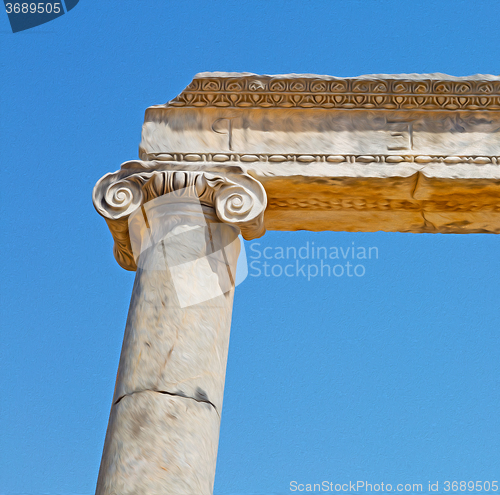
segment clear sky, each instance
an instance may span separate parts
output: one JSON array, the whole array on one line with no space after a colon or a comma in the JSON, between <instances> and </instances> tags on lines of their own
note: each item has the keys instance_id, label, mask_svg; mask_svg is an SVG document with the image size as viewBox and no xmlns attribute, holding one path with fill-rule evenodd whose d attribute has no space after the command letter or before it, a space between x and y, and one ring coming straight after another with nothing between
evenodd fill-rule
<instances>
[{"instance_id":1,"label":"clear sky","mask_svg":"<svg viewBox=\"0 0 500 495\"><path fill-rule=\"evenodd\" d=\"M237 1L81 1L71 12L45 25L12 35L6 13L0 15L2 198L2 309L0 439L0 494L90 495L94 493L134 275L121 269L113 259L111 234L90 202L94 182L127 160L136 158L145 107L166 102L180 92L197 72L218 70L263 73L311 73L347 76L375 73L440 72L458 76L480 73L500 74L500 1L485 1ZM216 495L290 494L290 483L352 482L417 483L439 482L440 493L444 481L500 480L500 385L499 236L487 235L426 235L389 233L269 232L260 240L245 245L250 263L264 247L293 246L378 247L378 259L366 260L364 277L315 278L257 277L254 269L236 291L215 488Z\"/></svg>"}]
</instances>

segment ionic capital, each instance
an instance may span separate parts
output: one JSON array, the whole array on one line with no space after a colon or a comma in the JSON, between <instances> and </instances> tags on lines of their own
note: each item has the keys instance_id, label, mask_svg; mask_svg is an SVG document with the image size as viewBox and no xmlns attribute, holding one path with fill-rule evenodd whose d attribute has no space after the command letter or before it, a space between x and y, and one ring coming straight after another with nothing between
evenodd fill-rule
<instances>
[{"instance_id":1,"label":"ionic capital","mask_svg":"<svg viewBox=\"0 0 500 495\"><path fill-rule=\"evenodd\" d=\"M123 268L133 271L137 268L130 241L128 219L135 211L148 202L166 194L178 195L179 203L196 201L205 207L213 208L220 221L239 228L243 237L248 240L262 236L265 232L264 214L267 204L266 192L260 182L251 177L240 167L224 166L182 169L175 165L159 161L146 161L136 160L123 163L119 171L105 175L97 183L93 191L93 202L98 213L104 217L114 239L114 254L117 261Z\"/></svg>"}]
</instances>

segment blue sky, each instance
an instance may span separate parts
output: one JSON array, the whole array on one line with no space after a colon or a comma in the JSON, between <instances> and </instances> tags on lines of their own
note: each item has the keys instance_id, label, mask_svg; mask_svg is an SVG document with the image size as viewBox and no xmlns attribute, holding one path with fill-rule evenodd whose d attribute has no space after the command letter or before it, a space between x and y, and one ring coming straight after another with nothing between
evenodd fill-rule
<instances>
[{"instance_id":1,"label":"blue sky","mask_svg":"<svg viewBox=\"0 0 500 495\"><path fill-rule=\"evenodd\" d=\"M164 103L180 92L197 72L218 70L263 73L310 73L350 76L373 73L441 72L459 76L480 73L500 74L499 1L303 1L175 2L155 0L110 2L83 0L69 13L40 27L12 35L6 14L0 15L3 252L0 438L0 494L88 495L94 493L134 274L121 269L113 259L111 234L91 204L94 182L127 160L137 158L142 120L147 106ZM268 232L257 245L245 244L249 263L264 247L295 246L378 247L378 258L366 261L364 277L315 278L251 276L238 287L235 300L215 489L217 495L290 494L290 482L305 483L364 481L375 483L422 483L461 480L499 480L500 448L499 238L492 235L421 235L392 233Z\"/></svg>"}]
</instances>

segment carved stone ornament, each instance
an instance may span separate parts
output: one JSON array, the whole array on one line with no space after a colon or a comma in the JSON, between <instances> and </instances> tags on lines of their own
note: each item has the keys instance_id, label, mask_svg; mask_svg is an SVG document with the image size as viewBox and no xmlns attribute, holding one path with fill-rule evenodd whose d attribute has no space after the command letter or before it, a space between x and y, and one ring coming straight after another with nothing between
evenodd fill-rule
<instances>
[{"instance_id":1,"label":"carved stone ornament","mask_svg":"<svg viewBox=\"0 0 500 495\"><path fill-rule=\"evenodd\" d=\"M500 110L500 81L497 76L481 75L466 77L456 77L440 74L368 75L355 78L344 78L328 76L294 74L280 75L260 75L248 73L231 73L215 72L198 74L195 78L181 94L169 102L169 106L198 108L203 107L220 108L224 107L245 108L251 107L272 108L372 109L377 108L391 110L399 109L440 110L479 110L496 111Z\"/></svg>"},{"instance_id":2,"label":"carved stone ornament","mask_svg":"<svg viewBox=\"0 0 500 495\"><path fill-rule=\"evenodd\" d=\"M242 73L199 73L185 90L167 104L150 106L146 111L139 150L140 161L126 162L119 172L103 177L94 190L94 205L107 221L115 240L115 255L120 264L128 269L134 269L127 232L127 218L136 208L156 195L179 189L182 185L194 187L203 203L215 207L219 220L237 225L248 240L264 233L263 214L267 230L358 231L380 231L426 233L500 233L500 76L484 75L457 77L441 74L370 75L353 78L295 74L271 76Z\"/></svg>"},{"instance_id":3,"label":"carved stone ornament","mask_svg":"<svg viewBox=\"0 0 500 495\"><path fill-rule=\"evenodd\" d=\"M265 190L260 183L239 169L232 167L218 167L215 171L208 168L201 170L179 170L170 168L161 162L128 161L123 164L120 171L106 175L99 180L93 191L93 202L96 209L106 220L114 239L114 255L120 266L128 270L135 270L136 266L130 242L128 227L128 217L146 203L162 195L178 192L180 203L194 201L198 202L203 206L213 208L219 220L239 228L243 237L248 240L262 236L265 232L264 213L267 203Z\"/></svg>"}]
</instances>

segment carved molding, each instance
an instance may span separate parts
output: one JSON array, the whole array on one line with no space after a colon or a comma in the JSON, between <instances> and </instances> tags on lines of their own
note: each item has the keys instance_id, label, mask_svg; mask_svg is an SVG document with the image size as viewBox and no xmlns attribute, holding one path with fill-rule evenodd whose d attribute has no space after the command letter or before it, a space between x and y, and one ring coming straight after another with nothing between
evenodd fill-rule
<instances>
[{"instance_id":1,"label":"carved molding","mask_svg":"<svg viewBox=\"0 0 500 495\"><path fill-rule=\"evenodd\" d=\"M240 162L248 164L257 162L275 164L286 162L297 163L305 165L315 163L342 164L356 163L367 164L377 163L396 164L405 162L422 164L433 163L440 163L448 165L470 164L479 165L500 165L500 156L429 155L401 154L402 155L386 154L367 155L353 154L276 154L214 153L180 153L170 152L168 153L144 153L142 159L149 160L170 161L191 163L211 163Z\"/></svg>"},{"instance_id":2,"label":"carved molding","mask_svg":"<svg viewBox=\"0 0 500 495\"><path fill-rule=\"evenodd\" d=\"M267 198L264 188L258 181L236 169L227 169L180 170L165 168L165 163L130 161L123 164L120 171L106 175L97 182L93 192L93 202L96 209L106 220L115 241L114 250L115 257L120 265L127 270L135 270L136 266L129 238L128 223L129 216L146 203L165 194L179 192L179 202L197 200L201 205L213 208L219 220L239 228L244 238L248 240L262 236L265 232L264 219L264 212L267 205Z\"/></svg>"},{"instance_id":3,"label":"carved molding","mask_svg":"<svg viewBox=\"0 0 500 495\"><path fill-rule=\"evenodd\" d=\"M178 96L169 102L170 107L208 107L221 108L228 107L239 108L258 107L347 109L422 110L500 110L500 77L490 76L476 76L455 78L441 74L365 76L357 78L338 78L326 76L298 75L266 76L244 73L206 73L198 74L189 86Z\"/></svg>"}]
</instances>

